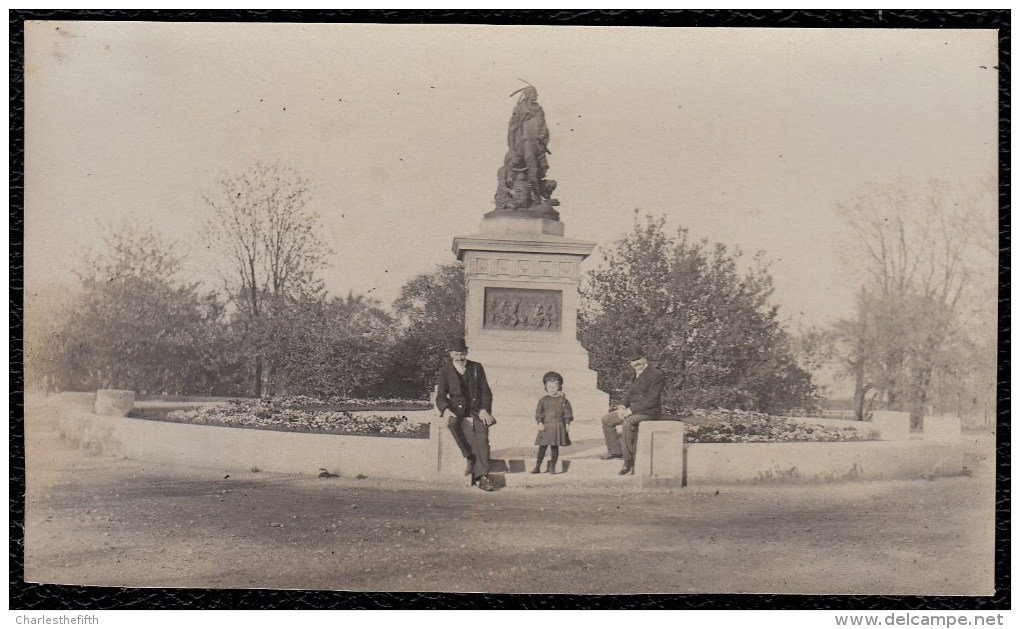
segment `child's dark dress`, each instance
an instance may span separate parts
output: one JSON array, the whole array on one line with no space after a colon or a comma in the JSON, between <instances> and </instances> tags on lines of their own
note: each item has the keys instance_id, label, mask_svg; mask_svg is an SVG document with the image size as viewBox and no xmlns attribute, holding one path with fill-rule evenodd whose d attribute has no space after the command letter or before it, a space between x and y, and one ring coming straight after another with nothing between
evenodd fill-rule
<instances>
[{"instance_id":1,"label":"child's dark dress","mask_svg":"<svg viewBox=\"0 0 1020 629\"><path fill-rule=\"evenodd\" d=\"M564 395L554 396L546 395L539 401L536 412L536 421L545 424L545 430L538 432L535 445L544 446L566 446L571 444L565 423L573 420L572 410L569 402Z\"/></svg>"}]
</instances>

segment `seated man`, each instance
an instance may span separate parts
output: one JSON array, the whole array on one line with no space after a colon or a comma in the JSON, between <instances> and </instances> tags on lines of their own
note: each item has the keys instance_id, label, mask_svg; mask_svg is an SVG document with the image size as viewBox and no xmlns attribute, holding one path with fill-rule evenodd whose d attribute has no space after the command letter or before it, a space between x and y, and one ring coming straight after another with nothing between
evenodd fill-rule
<instances>
[{"instance_id":1,"label":"seated man","mask_svg":"<svg viewBox=\"0 0 1020 629\"><path fill-rule=\"evenodd\" d=\"M619 475L633 474L638 426L641 421L658 419L661 414L661 396L666 377L658 370L649 364L642 348L637 345L633 345L626 356L635 372L627 387L623 405L617 405L616 410L605 415L602 419L605 440L608 452L600 458L606 460L623 458L624 463ZM616 434L616 426L622 425L622 438Z\"/></svg>"},{"instance_id":2,"label":"seated man","mask_svg":"<svg viewBox=\"0 0 1020 629\"><path fill-rule=\"evenodd\" d=\"M480 363L466 360L468 350L464 338L457 338L448 346L450 361L444 363L437 374L436 408L439 414L447 419L449 429L467 462L466 475L471 475L471 484L487 491L493 491L496 487L489 477L490 463L489 429L496 421L491 415L492 393L487 381L484 369Z\"/></svg>"}]
</instances>

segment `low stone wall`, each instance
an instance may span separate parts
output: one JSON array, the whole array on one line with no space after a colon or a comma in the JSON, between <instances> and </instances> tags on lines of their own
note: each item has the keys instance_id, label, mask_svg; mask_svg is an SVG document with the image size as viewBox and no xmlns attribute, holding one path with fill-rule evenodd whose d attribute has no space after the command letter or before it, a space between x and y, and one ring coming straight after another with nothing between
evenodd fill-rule
<instances>
[{"instance_id":1,"label":"low stone wall","mask_svg":"<svg viewBox=\"0 0 1020 629\"><path fill-rule=\"evenodd\" d=\"M963 450L958 443L935 443L920 441L864 441L860 442L837 442L690 444L686 447L685 466L686 486L699 487L721 484L755 484L797 482L823 482L865 480L912 479L961 474L963 470Z\"/></svg>"},{"instance_id":2,"label":"low stone wall","mask_svg":"<svg viewBox=\"0 0 1020 629\"><path fill-rule=\"evenodd\" d=\"M362 474L372 477L425 480L430 478L430 440L299 433L185 424L100 415L73 410L61 419L60 434L90 453L111 455L152 462L221 469L227 471L248 471L254 468L266 471L316 475L321 468L346 477Z\"/></svg>"},{"instance_id":3,"label":"low stone wall","mask_svg":"<svg viewBox=\"0 0 1020 629\"><path fill-rule=\"evenodd\" d=\"M84 394L70 398L54 400L53 409L59 409L59 433L89 453L113 455L151 462L240 471L256 468L266 471L315 475L322 469L347 477L363 474L370 477L433 481L441 479L463 481L464 462L444 423L426 410L419 413L431 419L430 439L343 436L183 424L97 414L83 409L89 400ZM684 444L684 423L672 421L643 422L638 439L637 474L643 487L702 487L714 485L930 478L963 473L963 457L957 418L931 420L929 433L922 438L904 436L900 425L904 417L887 417L885 436L893 438L879 441L774 443ZM873 429L872 424L832 420L797 419L805 423ZM521 467L494 471L523 472Z\"/></svg>"},{"instance_id":4,"label":"low stone wall","mask_svg":"<svg viewBox=\"0 0 1020 629\"><path fill-rule=\"evenodd\" d=\"M926 417L924 432L912 435L909 428L909 413L882 411L874 422L813 418L787 418L802 424L836 428L853 428L863 435L875 432L880 440L852 442L742 443L684 443L682 422L672 421L643 422L639 431L637 471L643 487L668 486L706 486L724 484L749 484L867 480L912 479L962 474L964 468L959 419L954 417Z\"/></svg>"}]
</instances>

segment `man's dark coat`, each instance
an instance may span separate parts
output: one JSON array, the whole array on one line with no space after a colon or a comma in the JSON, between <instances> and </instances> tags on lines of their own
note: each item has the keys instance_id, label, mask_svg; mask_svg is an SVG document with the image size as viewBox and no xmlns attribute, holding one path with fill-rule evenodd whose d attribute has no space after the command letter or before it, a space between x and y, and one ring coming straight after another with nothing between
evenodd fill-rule
<instances>
[{"instance_id":1,"label":"man's dark coat","mask_svg":"<svg viewBox=\"0 0 1020 629\"><path fill-rule=\"evenodd\" d=\"M623 404L627 407L636 415L644 415L657 420L661 415L661 396L665 382L665 375L650 364L637 376L632 375Z\"/></svg>"},{"instance_id":2,"label":"man's dark coat","mask_svg":"<svg viewBox=\"0 0 1020 629\"><path fill-rule=\"evenodd\" d=\"M436 407L442 415L448 407L457 417L464 417L468 415L476 415L483 409L490 413L492 409L492 392L487 382L484 369L480 363L468 360L465 369L466 390L461 384L461 378L451 361L445 362L439 370L437 379Z\"/></svg>"}]
</instances>

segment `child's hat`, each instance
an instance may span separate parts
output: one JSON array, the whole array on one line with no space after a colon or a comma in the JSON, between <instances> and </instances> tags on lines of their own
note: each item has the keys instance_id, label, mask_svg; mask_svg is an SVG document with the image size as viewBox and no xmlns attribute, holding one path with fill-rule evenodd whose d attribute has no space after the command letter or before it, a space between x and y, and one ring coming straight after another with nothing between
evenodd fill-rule
<instances>
[{"instance_id":1,"label":"child's hat","mask_svg":"<svg viewBox=\"0 0 1020 629\"><path fill-rule=\"evenodd\" d=\"M543 384L550 380L555 380L559 382L562 387L564 383L563 377L558 373L554 371L550 371L545 374L542 379Z\"/></svg>"}]
</instances>

